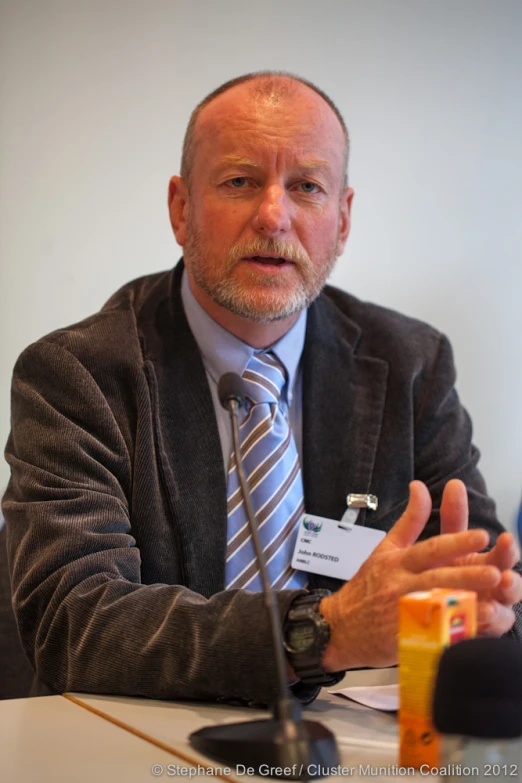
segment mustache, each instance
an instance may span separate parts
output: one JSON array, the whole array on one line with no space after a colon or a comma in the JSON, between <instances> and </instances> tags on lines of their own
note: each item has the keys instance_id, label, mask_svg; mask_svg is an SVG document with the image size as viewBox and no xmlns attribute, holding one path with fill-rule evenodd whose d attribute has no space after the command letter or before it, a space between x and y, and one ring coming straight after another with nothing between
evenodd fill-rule
<instances>
[{"instance_id":1,"label":"mustache","mask_svg":"<svg viewBox=\"0 0 522 783\"><path fill-rule=\"evenodd\" d=\"M290 241L279 238L272 238L254 237L250 239L238 242L231 247L228 256L229 263L239 262L243 258L258 255L269 254L284 258L294 263L299 266L307 268L311 267L311 261L307 252L301 247L297 246Z\"/></svg>"}]
</instances>

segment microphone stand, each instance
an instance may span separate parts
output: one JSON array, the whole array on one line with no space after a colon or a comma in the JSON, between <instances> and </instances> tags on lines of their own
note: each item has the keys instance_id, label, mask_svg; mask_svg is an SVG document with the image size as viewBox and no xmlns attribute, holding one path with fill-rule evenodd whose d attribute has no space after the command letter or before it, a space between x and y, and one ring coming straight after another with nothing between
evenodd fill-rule
<instances>
[{"instance_id":1,"label":"microphone stand","mask_svg":"<svg viewBox=\"0 0 522 783\"><path fill-rule=\"evenodd\" d=\"M193 747L200 752L233 766L242 765L265 777L283 778L293 780L307 780L326 775L340 764L335 738L331 731L317 721L303 720L301 706L291 694L288 687L281 625L278 606L269 580L241 455L239 440L238 413L244 402L241 378L229 372L220 381L227 379L234 389L221 402L230 412L237 469L251 533L263 584L266 608L269 613L278 683L278 698L274 706L272 718L203 728L191 734L189 739Z\"/></svg>"}]
</instances>

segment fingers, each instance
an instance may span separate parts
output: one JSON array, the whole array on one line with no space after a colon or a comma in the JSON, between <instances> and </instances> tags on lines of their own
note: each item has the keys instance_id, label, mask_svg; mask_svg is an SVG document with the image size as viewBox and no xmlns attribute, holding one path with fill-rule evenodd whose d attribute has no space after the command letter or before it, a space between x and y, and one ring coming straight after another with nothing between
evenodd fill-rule
<instances>
[{"instance_id":1,"label":"fingers","mask_svg":"<svg viewBox=\"0 0 522 783\"><path fill-rule=\"evenodd\" d=\"M486 603L480 603L478 607L477 620L477 633L481 636L486 636L499 637L509 631L515 622L515 614L511 607L505 606L495 601L490 601Z\"/></svg>"},{"instance_id":2,"label":"fingers","mask_svg":"<svg viewBox=\"0 0 522 783\"><path fill-rule=\"evenodd\" d=\"M415 543L429 518L432 506L430 494L426 486L421 481L412 481L409 486L409 499L407 507L402 515L379 546L382 548L394 547L404 549Z\"/></svg>"},{"instance_id":3,"label":"fingers","mask_svg":"<svg viewBox=\"0 0 522 783\"><path fill-rule=\"evenodd\" d=\"M478 552L486 547L489 540L488 532L480 529L437 536L412 546L404 555L403 564L407 569L415 573L441 566L455 560ZM495 566L495 563L485 563L484 566ZM454 566L455 568L464 567L463 566ZM475 564L470 562L470 566Z\"/></svg>"},{"instance_id":4,"label":"fingers","mask_svg":"<svg viewBox=\"0 0 522 783\"><path fill-rule=\"evenodd\" d=\"M510 570L506 570L501 575L501 579L499 583L492 593L491 597L499 603L510 607L522 600L522 577L516 572Z\"/></svg>"},{"instance_id":5,"label":"fingers","mask_svg":"<svg viewBox=\"0 0 522 783\"><path fill-rule=\"evenodd\" d=\"M462 567L448 566L425 571L415 576L415 590L430 590L436 588L444 588L470 590L478 592L493 589L500 583L501 574L494 566L474 566Z\"/></svg>"},{"instance_id":6,"label":"fingers","mask_svg":"<svg viewBox=\"0 0 522 783\"><path fill-rule=\"evenodd\" d=\"M478 626L477 630L480 635L491 636L500 636L510 630L515 621L515 615L512 606L522 600L522 577L514 571L504 571L501 575L500 583L490 594L493 599L486 601L480 601L478 606L477 621Z\"/></svg>"},{"instance_id":7,"label":"fingers","mask_svg":"<svg viewBox=\"0 0 522 783\"><path fill-rule=\"evenodd\" d=\"M468 529L468 519L469 515L467 490L463 482L456 479L451 479L446 485L443 492L442 500L440 510L441 534L450 533L454 533Z\"/></svg>"},{"instance_id":8,"label":"fingers","mask_svg":"<svg viewBox=\"0 0 522 783\"><path fill-rule=\"evenodd\" d=\"M514 538L510 533L504 532L498 538L492 550L485 555L485 562L491 565L494 565L502 571L506 571L512 568L519 560L519 550Z\"/></svg>"}]
</instances>

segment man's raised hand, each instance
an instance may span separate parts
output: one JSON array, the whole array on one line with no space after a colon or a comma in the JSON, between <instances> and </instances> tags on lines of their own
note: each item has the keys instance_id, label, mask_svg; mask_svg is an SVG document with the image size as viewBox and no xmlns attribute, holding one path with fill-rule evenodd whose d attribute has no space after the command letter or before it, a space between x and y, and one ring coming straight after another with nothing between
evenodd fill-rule
<instances>
[{"instance_id":1,"label":"man's raised hand","mask_svg":"<svg viewBox=\"0 0 522 783\"><path fill-rule=\"evenodd\" d=\"M436 588L469 589L488 596L501 584L502 574L495 562L472 559L488 545L489 537L486 531L463 529L462 509L457 507L462 500L460 493L452 502L452 511L449 521L457 530L421 542L417 540L430 516L431 500L427 487L417 480L410 484L409 502L404 513L351 580L336 593L321 600L320 610L331 628L331 638L323 658L323 666L330 671L361 667L383 667L397 663L398 603L400 596L413 591Z\"/></svg>"}]
</instances>

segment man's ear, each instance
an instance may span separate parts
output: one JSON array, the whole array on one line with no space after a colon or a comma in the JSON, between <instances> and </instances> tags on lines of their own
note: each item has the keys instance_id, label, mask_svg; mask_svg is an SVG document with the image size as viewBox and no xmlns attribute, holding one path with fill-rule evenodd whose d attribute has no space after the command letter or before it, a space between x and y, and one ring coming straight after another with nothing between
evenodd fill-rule
<instances>
[{"instance_id":1,"label":"man's ear","mask_svg":"<svg viewBox=\"0 0 522 783\"><path fill-rule=\"evenodd\" d=\"M168 204L170 219L173 230L176 240L180 246L184 246L186 239L186 227L188 208L188 189L184 180L178 176L174 176L170 179L168 193Z\"/></svg>"},{"instance_id":2,"label":"man's ear","mask_svg":"<svg viewBox=\"0 0 522 783\"><path fill-rule=\"evenodd\" d=\"M344 250L345 245L348 238L351 226L351 207L354 194L354 190L351 188L345 188L341 196L340 205L340 218L339 233L337 245L337 256L341 255Z\"/></svg>"}]
</instances>

